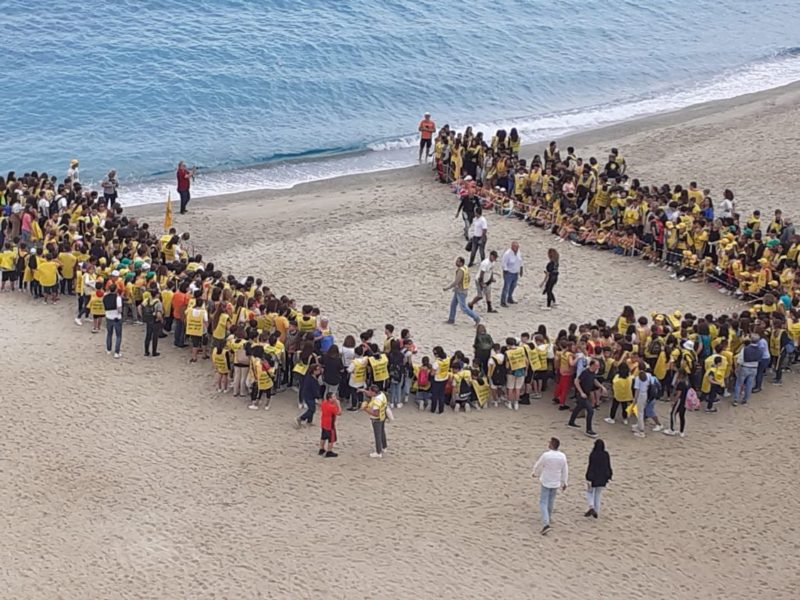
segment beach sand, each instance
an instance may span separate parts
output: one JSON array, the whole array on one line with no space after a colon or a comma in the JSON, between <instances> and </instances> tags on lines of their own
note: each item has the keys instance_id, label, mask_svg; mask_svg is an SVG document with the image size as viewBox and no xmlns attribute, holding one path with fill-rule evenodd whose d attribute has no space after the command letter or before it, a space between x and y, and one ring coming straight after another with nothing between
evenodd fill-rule
<instances>
[{"instance_id":1,"label":"beach sand","mask_svg":"<svg viewBox=\"0 0 800 600\"><path fill-rule=\"evenodd\" d=\"M592 441L565 426L566 418L545 399L514 413L502 408L481 413L433 416L405 406L388 427L389 451L383 460L370 460L371 429L366 415L345 413L339 422L340 458L317 457L318 429L293 430L297 398L290 392L273 399L271 411L248 411L244 403L215 393L210 364L187 365L185 353L166 343L158 360L142 357L142 328L125 324L122 360L106 356L100 337L74 325L71 298L57 307L36 305L26 295L5 293L0 298L6 316L0 343L3 371L0 502L3 507L1 588L3 598L564 598L795 598L798 590L797 462L800 403L790 374L784 387L768 389L745 408L722 404L719 414L690 413L685 440L650 433L645 440L633 438L625 426L603 424L607 405L596 413L596 426L612 456L614 473L599 521L584 519L583 476ZM180 231L191 231L196 249L227 273L259 275L278 293L320 306L339 338L372 327L380 338L385 322L409 328L423 355L435 345L470 352L474 328L462 313L454 326L446 323L453 260L464 253L455 197L423 167L311 183L286 191L251 192L192 202L189 215L175 217ZM642 184L697 181L720 198L723 187L734 188L740 208L781 208L791 215L800 177L793 162L800 131L799 85L631 122L558 140L601 159L609 147L618 146ZM552 333L572 322L615 317L625 303L641 314L678 308L700 314L740 309L740 304L707 285L677 282L638 261L563 244L538 229L491 214L488 249L502 250L518 238L528 270L520 285L517 306L482 318L496 340L545 324ZM529 469L552 435L560 437L571 466L571 487L558 497L551 535L539 536L538 487ZM558 311L542 313L538 288L548 246L563 254ZM160 227L160 205L130 210Z\"/></svg>"}]
</instances>

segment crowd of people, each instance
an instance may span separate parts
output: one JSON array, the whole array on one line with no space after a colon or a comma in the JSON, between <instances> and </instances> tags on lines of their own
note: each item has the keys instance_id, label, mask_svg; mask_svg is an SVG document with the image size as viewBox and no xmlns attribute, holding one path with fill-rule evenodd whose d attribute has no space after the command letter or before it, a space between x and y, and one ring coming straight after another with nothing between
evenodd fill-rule
<instances>
[{"instance_id":1,"label":"crowd of people","mask_svg":"<svg viewBox=\"0 0 800 600\"><path fill-rule=\"evenodd\" d=\"M450 349L436 345L429 356L420 356L409 330L387 323L380 334L370 330L339 337L320 309L277 293L259 277L225 274L192 249L190 235L172 228L162 233L126 215L117 200L114 171L103 181L103 193L81 187L76 162L62 182L44 173L10 174L0 182L0 266L3 292L18 290L46 303L57 303L67 296L75 302L75 325L91 322L91 333L105 332L106 353L121 357L123 323L144 326L143 356L159 357L159 340L171 336L173 346L186 350L189 364L211 361L217 391L246 399L249 408L269 410L273 393L292 388L298 395L297 427L311 425L319 406L322 428L320 454L335 457L335 421L342 411L366 411L372 419L376 458L386 451L385 422L409 402L435 414L476 411L503 405L513 411L551 391L553 404L570 414L567 424L574 428L582 417L586 434L595 438L593 412L607 401L609 425L632 418L634 435L644 438L648 419L656 432L684 436L687 412L705 403L706 412L715 412L718 400L730 396L734 405L748 403L751 393L758 393L770 368L776 385L797 357L800 323L794 280L798 243L792 225L778 214L763 230L757 212L742 226L731 202L715 216L710 194L689 186L646 187L627 179L625 161L615 149L602 170L592 158L586 164L569 149L564 159L554 142L529 164L519 158L520 140L516 131L496 133L490 146L469 131L459 134L440 130L434 146L435 169L458 191L471 260L457 259L449 323L459 306L478 324L472 348ZM757 302L727 315L658 314L638 315L628 305L615 320L573 324L553 334L541 326L495 340L473 309L483 300L492 312L492 285L502 270L501 308L513 307L515 286L524 269L518 241L503 254L485 253L488 224L483 211L492 211L549 227L561 239L615 249L675 268L677 277L702 276ZM559 253L550 248L541 283L546 309L557 306L553 290L558 279ZM445 157L478 147L486 153L480 160L467 159L442 174ZM191 174L182 162L176 173L185 211ZM478 254L477 295L467 302L470 273ZM657 401L669 401L669 425L660 423ZM699 268L694 272L686 271L693 260ZM630 237L631 246L618 246Z\"/></svg>"}]
</instances>

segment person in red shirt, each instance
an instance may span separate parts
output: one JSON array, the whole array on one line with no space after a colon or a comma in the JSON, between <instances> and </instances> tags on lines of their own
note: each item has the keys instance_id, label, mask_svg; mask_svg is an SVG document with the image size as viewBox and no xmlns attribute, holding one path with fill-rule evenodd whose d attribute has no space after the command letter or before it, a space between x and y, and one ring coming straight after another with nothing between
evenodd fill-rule
<instances>
[{"instance_id":1,"label":"person in red shirt","mask_svg":"<svg viewBox=\"0 0 800 600\"><path fill-rule=\"evenodd\" d=\"M180 199L180 214L186 214L186 208L190 200L190 185L195 173L195 168L188 169L184 161L180 161L176 172L177 180L177 189Z\"/></svg>"},{"instance_id":2,"label":"person in red shirt","mask_svg":"<svg viewBox=\"0 0 800 600\"><path fill-rule=\"evenodd\" d=\"M320 446L318 455L328 457L336 457L339 455L333 451L337 437L335 424L337 416L341 414L341 406L338 397L332 392L327 394L325 398L320 404L320 411L321 435ZM327 453L324 447L327 441Z\"/></svg>"}]
</instances>

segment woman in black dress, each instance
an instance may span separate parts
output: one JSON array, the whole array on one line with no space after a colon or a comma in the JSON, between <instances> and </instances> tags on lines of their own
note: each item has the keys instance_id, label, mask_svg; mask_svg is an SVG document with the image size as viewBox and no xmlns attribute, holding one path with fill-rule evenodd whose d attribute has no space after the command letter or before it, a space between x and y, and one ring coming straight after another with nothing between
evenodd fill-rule
<instances>
[{"instance_id":1,"label":"woman in black dress","mask_svg":"<svg viewBox=\"0 0 800 600\"><path fill-rule=\"evenodd\" d=\"M545 275L541 285L544 295L546 295L546 306L541 308L548 310L557 305L553 290L558 281L559 271L559 253L551 247L548 251L548 262L545 269Z\"/></svg>"},{"instance_id":2,"label":"woman in black dress","mask_svg":"<svg viewBox=\"0 0 800 600\"><path fill-rule=\"evenodd\" d=\"M605 449L605 445L602 439L597 439L589 458L589 462L586 473L587 488L586 497L589 507L584 516L598 518L601 502L601 495L606 485L612 478L613 472L611 466L610 455Z\"/></svg>"}]
</instances>

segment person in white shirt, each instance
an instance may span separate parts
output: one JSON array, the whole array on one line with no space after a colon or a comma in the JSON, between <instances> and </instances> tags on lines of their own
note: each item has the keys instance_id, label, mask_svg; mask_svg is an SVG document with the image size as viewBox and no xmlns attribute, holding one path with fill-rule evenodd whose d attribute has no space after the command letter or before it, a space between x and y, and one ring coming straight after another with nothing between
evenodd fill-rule
<instances>
[{"instance_id":1,"label":"person in white shirt","mask_svg":"<svg viewBox=\"0 0 800 600\"><path fill-rule=\"evenodd\" d=\"M566 455L559 450L560 442L557 438L553 437L549 442L547 451L542 454L533 466L532 477L540 479L540 510L543 527L541 531L541 535L546 535L550 530L550 516L554 508L555 499L558 489L565 491L568 484L568 465Z\"/></svg>"},{"instance_id":2,"label":"person in white shirt","mask_svg":"<svg viewBox=\"0 0 800 600\"><path fill-rule=\"evenodd\" d=\"M717 216L721 219L728 219L733 217L734 211L734 196L732 191L727 188L724 192L723 200L719 203Z\"/></svg>"},{"instance_id":3,"label":"person in white shirt","mask_svg":"<svg viewBox=\"0 0 800 600\"><path fill-rule=\"evenodd\" d=\"M516 288L518 281L523 275L523 259L517 241L512 241L510 249L506 250L502 258L501 263L503 274L503 286L501 294L501 306L506 307L510 304L514 304L513 294Z\"/></svg>"},{"instance_id":4,"label":"person in white shirt","mask_svg":"<svg viewBox=\"0 0 800 600\"><path fill-rule=\"evenodd\" d=\"M475 218L472 224L471 252L468 267L474 266L474 262L478 251L480 251L481 262L485 260L485 248L487 239L488 223L487 219L482 213L482 209L479 205L475 210Z\"/></svg>"},{"instance_id":5,"label":"person in white shirt","mask_svg":"<svg viewBox=\"0 0 800 600\"><path fill-rule=\"evenodd\" d=\"M497 251L490 251L489 257L483 260L480 265L477 279L476 280L477 294L468 305L470 309L483 298L485 298L489 313L494 313L498 312L492 306L492 293L491 286L494 281L494 266L498 256Z\"/></svg>"},{"instance_id":6,"label":"person in white shirt","mask_svg":"<svg viewBox=\"0 0 800 600\"><path fill-rule=\"evenodd\" d=\"M79 165L79 161L77 159L73 159L70 161L70 165L66 173L66 177L70 179L72 183L80 183Z\"/></svg>"}]
</instances>

